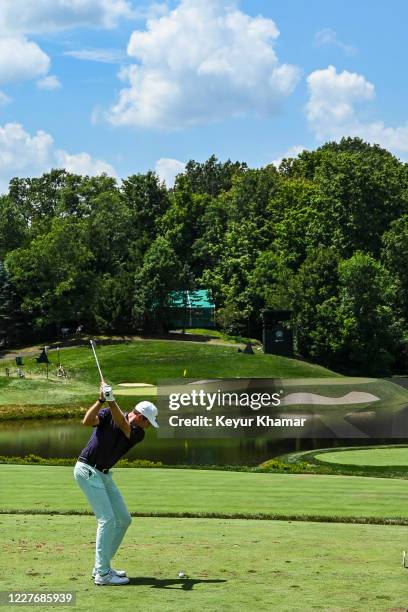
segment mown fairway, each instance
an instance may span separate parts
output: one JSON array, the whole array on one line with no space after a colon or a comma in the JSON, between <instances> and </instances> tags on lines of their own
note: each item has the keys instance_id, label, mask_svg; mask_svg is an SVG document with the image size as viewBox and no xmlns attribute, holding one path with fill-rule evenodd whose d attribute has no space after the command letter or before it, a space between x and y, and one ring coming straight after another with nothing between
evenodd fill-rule
<instances>
[{"instance_id":1,"label":"mown fairway","mask_svg":"<svg viewBox=\"0 0 408 612\"><path fill-rule=\"evenodd\" d=\"M408 521L408 486L405 480L298 474L279 474L173 469L136 469L118 468L114 470L114 479L125 496L130 512L147 514L162 513L182 513L231 515L262 514L285 517L291 516L308 517L318 516L345 520L354 518L401 519ZM88 511L88 505L72 475L73 467L0 465L1 510L80 512Z\"/></svg>"}]
</instances>

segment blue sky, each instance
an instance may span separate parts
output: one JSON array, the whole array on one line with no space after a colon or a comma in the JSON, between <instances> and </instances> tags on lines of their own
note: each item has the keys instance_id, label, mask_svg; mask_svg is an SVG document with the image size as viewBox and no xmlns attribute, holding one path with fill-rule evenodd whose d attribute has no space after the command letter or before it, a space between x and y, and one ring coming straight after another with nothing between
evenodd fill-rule
<instances>
[{"instance_id":1,"label":"blue sky","mask_svg":"<svg viewBox=\"0 0 408 612\"><path fill-rule=\"evenodd\" d=\"M403 160L408 155L407 82L405 78L407 3L402 0L385 3L381 0L308 0L236 0L192 0L144 2L137 0L2 0L0 10L0 191L5 191L11 176L35 176L56 166L75 172L95 174L105 171L120 178L154 168L169 184L188 159L205 160L214 153L218 158L245 161L251 166L261 166L298 153L303 148L313 149L323 142L350 135L381 144Z\"/></svg>"}]
</instances>

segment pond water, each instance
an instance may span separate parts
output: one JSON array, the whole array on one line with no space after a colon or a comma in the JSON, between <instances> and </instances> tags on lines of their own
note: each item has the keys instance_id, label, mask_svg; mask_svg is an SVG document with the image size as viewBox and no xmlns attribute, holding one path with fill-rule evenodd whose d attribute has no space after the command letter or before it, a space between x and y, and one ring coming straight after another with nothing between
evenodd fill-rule
<instances>
[{"instance_id":1,"label":"pond water","mask_svg":"<svg viewBox=\"0 0 408 612\"><path fill-rule=\"evenodd\" d=\"M143 443L136 446L125 456L130 459L145 459L170 465L184 464L189 465L254 465L287 452L320 448L381 443L386 443L386 440L376 440L350 439L346 440L332 439L294 439L273 440L240 438L218 439L158 439L154 431L149 430ZM0 455L11 456L24 456L31 453L43 457L77 457L91 434L90 428L85 427L75 420L49 420L27 421L2 423L0 427ZM395 444L406 440L392 439L391 443Z\"/></svg>"}]
</instances>

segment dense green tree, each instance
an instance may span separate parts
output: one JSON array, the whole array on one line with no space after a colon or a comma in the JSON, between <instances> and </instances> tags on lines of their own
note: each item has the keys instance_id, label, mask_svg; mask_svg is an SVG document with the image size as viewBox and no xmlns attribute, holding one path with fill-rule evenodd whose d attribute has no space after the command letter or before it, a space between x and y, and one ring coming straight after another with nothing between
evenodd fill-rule
<instances>
[{"instance_id":1,"label":"dense green tree","mask_svg":"<svg viewBox=\"0 0 408 612\"><path fill-rule=\"evenodd\" d=\"M249 302L246 290L257 256L273 242L273 220L270 215L269 202L278 189L279 176L274 166L263 170L249 170L241 175L236 175L231 190L218 200L225 209L225 216L218 215L218 225L212 226L205 225L207 221L205 214L203 218L205 230L200 245L204 252L211 254L211 267L206 266L202 276L202 283L211 288L216 300L217 306L228 305L230 309L234 307L248 317L252 311L252 306ZM212 212L217 210L213 205Z\"/></svg>"},{"instance_id":2,"label":"dense green tree","mask_svg":"<svg viewBox=\"0 0 408 612\"><path fill-rule=\"evenodd\" d=\"M350 259L341 262L339 266L339 306L337 316L340 324L341 334L341 352L347 356L348 363L344 364L349 371L365 372L375 375L389 374L397 348L398 341L401 335L401 323L395 311L396 287L386 268L369 255L357 251Z\"/></svg>"},{"instance_id":3,"label":"dense green tree","mask_svg":"<svg viewBox=\"0 0 408 612\"><path fill-rule=\"evenodd\" d=\"M27 326L23 316L22 315L16 293L7 271L2 261L0 259L0 346L4 347L22 340L24 331Z\"/></svg>"},{"instance_id":4,"label":"dense green tree","mask_svg":"<svg viewBox=\"0 0 408 612\"><path fill-rule=\"evenodd\" d=\"M68 174L65 170L57 169L44 174L38 178L14 178L10 181L9 192L9 196L19 209L19 213L23 216L27 224L31 227L39 223L45 224L53 218L57 209L61 190L66 185Z\"/></svg>"},{"instance_id":5,"label":"dense green tree","mask_svg":"<svg viewBox=\"0 0 408 612\"><path fill-rule=\"evenodd\" d=\"M180 179L177 187L170 196L170 206L159 222L160 233L165 236L174 250L177 257L188 265L196 276L200 275L204 267L206 262L196 245L197 240L199 240L203 232L203 216L207 207L211 200L209 196L204 194L193 194L187 180Z\"/></svg>"},{"instance_id":6,"label":"dense green tree","mask_svg":"<svg viewBox=\"0 0 408 612\"><path fill-rule=\"evenodd\" d=\"M339 256L333 249L319 248L309 252L308 256L299 268L296 274L290 280L288 291L290 298L290 304L293 310L293 316L295 331L296 347L299 354L316 361L333 365L339 348L338 339L340 332L334 312L338 306L338 289L339 279L338 272Z\"/></svg>"},{"instance_id":7,"label":"dense green tree","mask_svg":"<svg viewBox=\"0 0 408 612\"><path fill-rule=\"evenodd\" d=\"M407 171L403 164L391 154L377 145L370 145L357 138L346 138L337 143L327 143L315 151L304 151L295 159L286 160L280 167L280 173L289 178L303 178L312 182L317 191L314 201L314 206L319 213L320 222L318 226L317 244L334 247L345 257L350 257L355 250L365 251L379 257L382 233L387 230L391 222L407 211L408 200L407 196L408 176Z\"/></svg>"},{"instance_id":8,"label":"dense green tree","mask_svg":"<svg viewBox=\"0 0 408 612\"><path fill-rule=\"evenodd\" d=\"M108 191L100 194L92 199L92 207L91 212L84 225L87 229L89 245L94 255L95 263L94 270L97 275L107 273L114 275L122 270L133 270L142 264L142 256L140 250L140 230L134 222L134 214L127 201L121 197L117 191Z\"/></svg>"},{"instance_id":9,"label":"dense green tree","mask_svg":"<svg viewBox=\"0 0 408 612\"><path fill-rule=\"evenodd\" d=\"M399 217L405 208L404 193L401 183L403 175L401 163L391 156L386 159L378 154L335 152L328 151L316 172L315 181L318 189L317 204L321 219L319 238L322 243L328 246L332 245L347 258L356 250L363 250L378 257L380 250L382 233L389 227L391 221Z\"/></svg>"},{"instance_id":10,"label":"dense green tree","mask_svg":"<svg viewBox=\"0 0 408 612\"><path fill-rule=\"evenodd\" d=\"M130 176L122 182L121 195L130 211L132 216L132 228L137 232L139 245L139 249L143 254L155 239L158 233L159 221L168 208L169 204L168 194L165 186L159 179L155 173L149 171L145 174L139 174Z\"/></svg>"},{"instance_id":11,"label":"dense green tree","mask_svg":"<svg viewBox=\"0 0 408 612\"><path fill-rule=\"evenodd\" d=\"M90 309L95 320L96 329L102 333L110 333L115 332L125 334L133 330L133 315L134 273L123 269L114 274L106 273L99 275L95 278L93 298L90 304Z\"/></svg>"},{"instance_id":12,"label":"dense green tree","mask_svg":"<svg viewBox=\"0 0 408 612\"><path fill-rule=\"evenodd\" d=\"M293 275L293 271L287 266L286 259L277 249L271 249L260 253L255 262L254 267L249 276L247 289L246 290L248 302L252 304L252 312L257 313L257 319L260 324L261 310L265 308L272 309L291 309L291 303L290 286Z\"/></svg>"},{"instance_id":13,"label":"dense green tree","mask_svg":"<svg viewBox=\"0 0 408 612\"><path fill-rule=\"evenodd\" d=\"M300 177L301 178L289 178L284 181L280 181L278 188L268 204L273 224L273 243L274 251L279 252L281 258L290 269L297 270L300 264L305 260L308 251L319 246L319 241L322 219L316 203L317 195L317 190L313 182Z\"/></svg>"},{"instance_id":14,"label":"dense green tree","mask_svg":"<svg viewBox=\"0 0 408 612\"><path fill-rule=\"evenodd\" d=\"M383 235L383 244L382 257L384 264L389 271L396 284L396 291L397 295L396 300L399 315L405 320L405 328L408 329L408 215L404 215L400 219L396 220L392 223L390 229Z\"/></svg>"},{"instance_id":15,"label":"dense green tree","mask_svg":"<svg viewBox=\"0 0 408 612\"><path fill-rule=\"evenodd\" d=\"M348 260L340 260L335 252L324 248L314 253L311 253L299 270L291 288L296 326L296 334L299 352L309 358L349 373L365 373L375 375L383 375L389 373L397 348L398 339L401 333L401 323L395 313L395 287L387 270L369 254L357 252Z\"/></svg>"},{"instance_id":16,"label":"dense green tree","mask_svg":"<svg viewBox=\"0 0 408 612\"><path fill-rule=\"evenodd\" d=\"M187 163L184 172L176 178L176 189L178 188L180 180L187 179L193 192L197 194L207 194L215 198L221 191L227 191L231 188L233 177L237 174L242 174L247 168L246 163L234 162L228 160L224 163L218 161L213 154L206 162L202 163L191 160Z\"/></svg>"},{"instance_id":17,"label":"dense green tree","mask_svg":"<svg viewBox=\"0 0 408 612\"><path fill-rule=\"evenodd\" d=\"M0 196L0 259L3 259L8 252L22 246L28 233L28 227L24 218L20 211L18 206L14 203L12 199L7 196Z\"/></svg>"},{"instance_id":18,"label":"dense green tree","mask_svg":"<svg viewBox=\"0 0 408 612\"><path fill-rule=\"evenodd\" d=\"M213 270L221 258L224 248L224 241L225 235L228 225L228 204L229 198L227 192L222 192L220 195L207 201L200 221L201 229L192 247L197 260L202 263L200 274L206 269Z\"/></svg>"},{"instance_id":19,"label":"dense green tree","mask_svg":"<svg viewBox=\"0 0 408 612\"><path fill-rule=\"evenodd\" d=\"M145 255L143 266L136 273L135 278L133 306L133 313L136 325L140 328L154 330L161 332L167 330L168 318L168 307L170 303L170 295L172 291L191 288L191 276L189 270L177 257L170 243L165 237L159 236L151 245Z\"/></svg>"},{"instance_id":20,"label":"dense green tree","mask_svg":"<svg viewBox=\"0 0 408 612\"><path fill-rule=\"evenodd\" d=\"M83 223L72 218L62 219L54 218L49 232L33 239L29 246L17 249L9 253L6 258L6 265L22 303L22 310L30 315L37 330L49 324L58 326L67 322L92 321L93 317L89 306L93 300L95 281L93 271L94 257L87 243L87 234Z\"/></svg>"}]
</instances>

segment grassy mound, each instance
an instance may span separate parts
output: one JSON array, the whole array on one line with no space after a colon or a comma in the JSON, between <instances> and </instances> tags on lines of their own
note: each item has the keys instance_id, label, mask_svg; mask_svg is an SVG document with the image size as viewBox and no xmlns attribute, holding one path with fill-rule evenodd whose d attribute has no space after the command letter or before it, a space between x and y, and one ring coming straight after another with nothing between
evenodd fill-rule
<instances>
[{"instance_id":1,"label":"grassy mound","mask_svg":"<svg viewBox=\"0 0 408 612\"><path fill-rule=\"evenodd\" d=\"M125 382L145 382L155 385L162 379L182 378L185 371L188 378L258 377L280 377L284 378L305 377L328 377L337 375L324 368L292 359L259 353L248 355L238 353L235 347L175 341L138 341L98 346L98 354L102 369L107 380L114 385ZM61 361L68 373L68 380L58 379L55 375L58 357L56 351L50 351L50 377L47 381L45 365L37 364L34 356L24 357L25 379L16 379L15 374L15 363L11 360L0 360L0 419L19 411L26 412L24 406L85 407L94 398L98 383L98 375L90 348L84 346L60 350ZM116 392L119 397L147 399L156 389L120 389ZM11 368L13 377L6 378L6 368Z\"/></svg>"}]
</instances>

